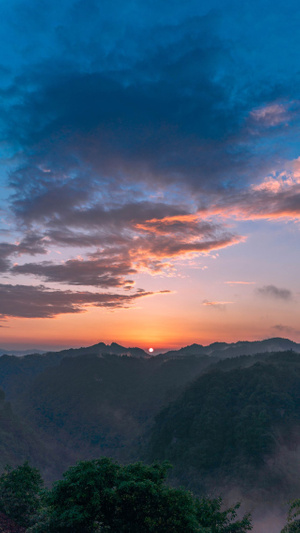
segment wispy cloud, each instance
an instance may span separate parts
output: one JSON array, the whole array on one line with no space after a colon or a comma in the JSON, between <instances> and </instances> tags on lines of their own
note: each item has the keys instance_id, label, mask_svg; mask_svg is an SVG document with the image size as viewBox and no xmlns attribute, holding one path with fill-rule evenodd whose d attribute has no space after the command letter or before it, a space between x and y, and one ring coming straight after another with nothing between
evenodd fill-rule
<instances>
[{"instance_id":1,"label":"wispy cloud","mask_svg":"<svg viewBox=\"0 0 300 533\"><path fill-rule=\"evenodd\" d=\"M47 250L46 243L41 235L37 235L29 231L23 238L21 242L15 243L10 243L4 242L0 243L0 272L6 272L10 269L11 265L11 258L15 256L20 256L24 254L33 256L39 254L45 254Z\"/></svg>"},{"instance_id":2,"label":"wispy cloud","mask_svg":"<svg viewBox=\"0 0 300 533\"><path fill-rule=\"evenodd\" d=\"M228 304L233 304L236 302L230 301L210 301L205 299L204 301L203 299L202 305L214 308L221 310L225 310L225 309Z\"/></svg>"},{"instance_id":3,"label":"wispy cloud","mask_svg":"<svg viewBox=\"0 0 300 533\"><path fill-rule=\"evenodd\" d=\"M287 124L292 116L290 109L293 105L289 102L281 103L274 103L270 103L264 106L255 109L251 111L250 116L252 120L261 126L268 127L272 127L277 126L283 124Z\"/></svg>"},{"instance_id":4,"label":"wispy cloud","mask_svg":"<svg viewBox=\"0 0 300 533\"><path fill-rule=\"evenodd\" d=\"M203 220L199 214L184 213L181 207L182 214L158 217L159 213L172 212L179 208L147 202L142 204L125 204L122 208L103 211L101 207L94 207L92 215L89 208L82 208L77 220L75 210L67 215L63 212L56 217L55 224L57 228L45 231L44 246L70 245L82 248L97 247L95 251L80 259L74 258L58 264L50 261L36 262L29 262L9 268L8 257L15 252L15 248L5 248L6 260L4 267L13 274L34 275L47 281L80 285L92 285L96 287L123 287L133 283L133 278L141 269L156 273L170 267L170 262L212 252L244 241L245 237L235 234L219 223ZM155 213L157 218L147 218ZM84 226L77 228L84 220ZM97 225L98 231L94 231ZM58 228L62 225L63 229Z\"/></svg>"},{"instance_id":5,"label":"wispy cloud","mask_svg":"<svg viewBox=\"0 0 300 533\"><path fill-rule=\"evenodd\" d=\"M300 333L300 329L297 329L290 326L281 324L278 324L273 326L272 325L272 329L278 331L276 332L283 333L289 335L293 335L295 334L299 335Z\"/></svg>"},{"instance_id":6,"label":"wispy cloud","mask_svg":"<svg viewBox=\"0 0 300 533\"><path fill-rule=\"evenodd\" d=\"M251 281L227 281L224 283L231 285L252 285L256 283L257 282Z\"/></svg>"},{"instance_id":7,"label":"wispy cloud","mask_svg":"<svg viewBox=\"0 0 300 533\"><path fill-rule=\"evenodd\" d=\"M246 191L235 194L228 198L224 197L221 203L213 205L205 210L209 216L216 215L226 218L231 217L240 220L274 220L283 219L298 220L300 217L300 185L296 185L288 190L275 193L274 191L264 189L253 191Z\"/></svg>"},{"instance_id":8,"label":"wispy cloud","mask_svg":"<svg viewBox=\"0 0 300 533\"><path fill-rule=\"evenodd\" d=\"M238 191L234 190L227 194L219 195L219 198L212 200L211 205L206 207L203 211L208 216L217 215L225 218L230 217L242 220L275 220L282 219L299 220L300 216L300 183L299 162L298 159L289 162L285 162L286 169L279 173L275 171L258 183Z\"/></svg>"},{"instance_id":9,"label":"wispy cloud","mask_svg":"<svg viewBox=\"0 0 300 533\"><path fill-rule=\"evenodd\" d=\"M127 262L121 257L116 254L112 253L109 257L104 254L97 258L91 258L87 260L73 259L61 264L55 264L50 262L34 263L28 263L21 265L14 265L10 271L15 274L28 274L40 277L49 282L66 283L73 285L88 285L98 287L119 287L133 285L133 280L125 277L137 273L129 260Z\"/></svg>"},{"instance_id":10,"label":"wispy cloud","mask_svg":"<svg viewBox=\"0 0 300 533\"><path fill-rule=\"evenodd\" d=\"M33 316L43 316L37 305L38 293L47 317L52 315L46 296L53 299L53 312L78 312L86 305L96 305L85 290L86 303L79 301L74 285L105 290L106 306L133 301L134 282L140 273L169 273L179 260L183 263L246 241L246 236L236 228L238 222L246 220L300 220L300 166L295 140L300 122L298 56L285 52L285 45L296 33L289 31L290 11L288 5L272 8L272 46L266 46L265 19L257 16L259 2L240 3L238 17L234 3L214 7L202 2L168 4L142 1L105 3L52 0L47 14L36 8L36 1L0 3L0 20L5 20L5 46L2 51L0 92L6 102L2 109L1 136L5 141L6 172L11 193L4 206L11 226L0 245L0 269L10 280L38 279L46 285L39 289L18 284L20 308L25 309L20 298L34 297ZM261 296L290 300L289 290L268 286L259 289ZM70 285L70 291L46 289L47 283ZM203 305L222 308L231 302L207 302ZM252 281L227 281L229 285L251 285ZM17 301L17 290L8 285L12 301ZM44 261L38 255L57 251ZM255 33L246 31L251 23L255 24ZM115 291L126 292L123 299L115 295Z\"/></svg>"},{"instance_id":11,"label":"wispy cloud","mask_svg":"<svg viewBox=\"0 0 300 533\"><path fill-rule=\"evenodd\" d=\"M290 290L283 288L279 288L273 285L266 285L257 289L257 291L256 291L260 296L279 300L288 301L292 300L292 294Z\"/></svg>"},{"instance_id":12,"label":"wispy cloud","mask_svg":"<svg viewBox=\"0 0 300 533\"><path fill-rule=\"evenodd\" d=\"M38 286L12 285L0 284L0 318L12 317L33 318L52 318L58 315L68 313L80 313L87 309L88 306L102 307L108 309L114 309L127 308L138 299L149 296L164 294L168 294L169 291L148 292L141 290L128 294L96 293L82 291L78 292L67 290L52 290L42 285Z\"/></svg>"}]
</instances>

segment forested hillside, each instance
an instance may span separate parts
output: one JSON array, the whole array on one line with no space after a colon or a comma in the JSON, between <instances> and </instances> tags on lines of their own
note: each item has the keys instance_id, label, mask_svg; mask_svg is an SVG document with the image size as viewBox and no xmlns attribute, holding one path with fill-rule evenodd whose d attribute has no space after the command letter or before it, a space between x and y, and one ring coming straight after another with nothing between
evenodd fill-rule
<instances>
[{"instance_id":1,"label":"forested hillside","mask_svg":"<svg viewBox=\"0 0 300 533\"><path fill-rule=\"evenodd\" d=\"M180 482L198 492L209 491L216 489L225 492L237 487L245 497L262 498L270 502L279 500L283 503L300 493L299 469L300 459L300 356L291 352L286 352L281 354L261 355L262 362L256 362L259 356L230 359L219 363L195 381L173 402L157 415L149 437L148 459L170 460L174 467L173 475L176 482Z\"/></svg>"},{"instance_id":2,"label":"forested hillside","mask_svg":"<svg viewBox=\"0 0 300 533\"><path fill-rule=\"evenodd\" d=\"M88 457L98 457L99 453L115 457L121 460L137 459L143 447L144 433L151 425L153 417L165 405L177 397L182 388L212 363L209 357L164 360L159 358L147 359L109 355L87 355L63 359L59 365L48 369L26 383L27 387L18 396L14 395L14 400L17 410L25 419L42 433L51 448L58 445L62 454L67 453L66 461L69 453L71 461ZM69 464L64 462L58 466L57 475Z\"/></svg>"},{"instance_id":3,"label":"forested hillside","mask_svg":"<svg viewBox=\"0 0 300 533\"><path fill-rule=\"evenodd\" d=\"M299 470L300 466L300 354L290 351L266 352L227 358L195 352L195 347L153 357L121 355L91 351L84 354L81 350L54 354L33 355L22 357L0 356L0 385L6 393L8 402L1 395L0 418L2 470L6 463L19 464L26 460L40 469L47 483L59 478L64 470L76 461L109 456L123 462L142 460L168 460L174 465L170 481L176 485L180 484L200 495L209 493L226 495L228 505L232 498L250 501L250 506L284 506L288 500L300 494Z\"/></svg>"},{"instance_id":4,"label":"forested hillside","mask_svg":"<svg viewBox=\"0 0 300 533\"><path fill-rule=\"evenodd\" d=\"M39 471L26 463L13 470L8 468L0 477L0 530L6 533L70 533L200 533L245 533L252 529L251 518L248 513L238 518L239 503L225 509L221 498L198 498L190 492L182 489L174 489L166 484L166 475L170 465L164 464L146 465L140 462L122 466L107 458L90 461L81 461L67 470L60 481L56 482L51 489L46 489ZM1 525L1 514L3 518Z\"/></svg>"},{"instance_id":5,"label":"forested hillside","mask_svg":"<svg viewBox=\"0 0 300 533\"><path fill-rule=\"evenodd\" d=\"M0 388L0 470L2 471L6 464L17 465L29 458L35 463L40 465L41 468L47 469L47 456L46 447L40 437L38 431L33 431L32 427L14 413L9 402L6 402L4 392Z\"/></svg>"}]
</instances>

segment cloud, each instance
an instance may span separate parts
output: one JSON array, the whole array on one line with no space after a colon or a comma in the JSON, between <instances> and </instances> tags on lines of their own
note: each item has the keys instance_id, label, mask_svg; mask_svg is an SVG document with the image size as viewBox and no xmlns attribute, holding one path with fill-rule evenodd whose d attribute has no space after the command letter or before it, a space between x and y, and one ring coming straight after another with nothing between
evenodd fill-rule
<instances>
[{"instance_id":1,"label":"cloud","mask_svg":"<svg viewBox=\"0 0 300 533\"><path fill-rule=\"evenodd\" d=\"M239 243L245 241L244 237L232 234L219 224L205 221L197 213L180 216L166 217L159 220L155 219L146 221L142 224L137 224L135 228L141 232L140 236L132 246L142 253L142 258L147 257L159 261L169 258L175 258L192 254L197 254L206 253Z\"/></svg>"},{"instance_id":2,"label":"cloud","mask_svg":"<svg viewBox=\"0 0 300 533\"><path fill-rule=\"evenodd\" d=\"M240 220L252 220L259 219L274 220L284 218L294 220L299 220L300 216L300 184L299 159L282 162L282 171L278 173L275 169L268 176L258 183L248 188L238 190L231 190L229 194L220 195L216 194L210 205L203 209L203 216L206 211L207 216L218 215L225 217L233 217Z\"/></svg>"},{"instance_id":3,"label":"cloud","mask_svg":"<svg viewBox=\"0 0 300 533\"><path fill-rule=\"evenodd\" d=\"M27 233L21 241L21 242L13 244L5 242L0 243L0 272L5 272L9 271L11 265L10 260L12 256L20 256L26 254L33 256L39 254L46 254L46 244L43 239L40 235L36 235L32 233Z\"/></svg>"},{"instance_id":4,"label":"cloud","mask_svg":"<svg viewBox=\"0 0 300 533\"><path fill-rule=\"evenodd\" d=\"M251 111L250 116L253 122L260 126L267 127L272 127L288 123L292 117L292 114L289 108L293 107L291 103L282 103L274 102L258 108Z\"/></svg>"},{"instance_id":5,"label":"cloud","mask_svg":"<svg viewBox=\"0 0 300 533\"><path fill-rule=\"evenodd\" d=\"M192 186L209 186L209 177L220 183L226 174L235 168L237 174L244 168L245 160L241 160L237 142L235 152L230 148L229 135L240 128L238 104L232 110L227 104L230 88L214 79L210 73L219 67L224 58L229 61L229 54L217 40L205 38L201 33L202 20L198 18L198 25L191 21L173 29L172 42L153 44L153 49L148 51L147 59L141 58L124 81L124 69L87 72L66 68L58 63L55 69L53 64L40 66L39 72L33 72L28 80L28 73L17 80L16 92L23 88L21 96L23 103L11 108L8 136L30 149L30 159L24 154L26 163L14 174L13 181L23 192L14 202L15 208L21 211L24 191L29 202L27 185L28 177L37 184L46 180L44 169L50 170L48 177L56 177L80 175L92 183L95 178L101 181L107 176L113 177L118 176L118 181L167 184L184 180ZM49 204L57 202L58 208L63 201L66 188L61 186L61 196L57 197L49 191ZM38 186L41 209L44 204L42 187ZM191 24L194 35L190 36Z\"/></svg>"},{"instance_id":6,"label":"cloud","mask_svg":"<svg viewBox=\"0 0 300 533\"><path fill-rule=\"evenodd\" d=\"M133 2L126 11L120 1L114 10L107 4L100 9L93 0L83 4L71 1L62 5L53 1L52 13L47 18L40 15L32 16L34 3L14 9L14 24L10 26L10 41L12 50L16 39L23 41L28 57L25 70L23 56L14 58L17 62L5 94L8 103L5 115L7 140L23 152L22 163L14 177L18 190L15 206L21 208L17 202L30 197L25 181L38 182L47 169L52 178L83 176L90 184L96 179L107 185L109 180L157 185L175 183L183 187L183 181L196 190L211 190L248 183L257 176L257 162L271 161L276 150L269 149L261 157L258 153L256 132L249 131L249 116L256 126L275 123L284 130L286 121L290 119L290 100L294 102L299 91L298 64L292 61L291 54L276 54L282 70L274 66L274 45L284 38L292 39L291 32L284 31L282 20L289 22L289 14L277 14L278 27L273 33L272 47L262 46L264 54L256 53L255 64L265 68L254 68L248 49L255 49L248 28L250 18L256 29L255 36L265 34L263 22L258 20L256 2L250 10L240 5L238 21L233 1L223 7L194 2L186 9L166 2L164 11L157 3ZM224 34L226 20L229 24L230 38ZM269 22L274 25L276 14Z\"/></svg>"},{"instance_id":7,"label":"cloud","mask_svg":"<svg viewBox=\"0 0 300 533\"><path fill-rule=\"evenodd\" d=\"M253 281L227 281L224 283L231 285L251 285L257 283Z\"/></svg>"},{"instance_id":8,"label":"cloud","mask_svg":"<svg viewBox=\"0 0 300 533\"><path fill-rule=\"evenodd\" d=\"M89 306L99 307L109 309L127 308L138 299L148 296L162 294L166 294L170 291L148 292L141 290L126 295L107 293L75 292L68 290L52 290L42 285L38 286L12 285L8 284L0 284L0 318L12 317L33 318L52 318L58 315L68 313L81 313Z\"/></svg>"},{"instance_id":9,"label":"cloud","mask_svg":"<svg viewBox=\"0 0 300 533\"><path fill-rule=\"evenodd\" d=\"M267 285L257 289L256 291L260 296L286 301L288 301L292 299L292 294L290 290L283 288L279 288L273 285Z\"/></svg>"},{"instance_id":10,"label":"cloud","mask_svg":"<svg viewBox=\"0 0 300 533\"><path fill-rule=\"evenodd\" d=\"M272 330L273 329L281 333L294 335L293 334L299 335L300 333L300 329L293 328L293 327L281 324L277 324L277 325L272 326Z\"/></svg>"},{"instance_id":11,"label":"cloud","mask_svg":"<svg viewBox=\"0 0 300 533\"><path fill-rule=\"evenodd\" d=\"M32 61L11 83L10 92L12 100L6 115L6 135L9 142L22 152L21 164L10 174L15 191L13 205L15 212L26 220L54 220L57 212L90 200L101 191L107 201L109 191L114 193L127 187L131 194L144 186L152 188L176 186L184 190L188 187L198 192L224 190L224 182L232 187L248 184L257 176L257 160L261 165L267 156L259 157L256 147L257 140L248 129L246 118L250 114L257 122L259 117L278 114L284 104L274 102L274 89L270 83L262 89L259 82L254 86L250 72L252 94L247 90L249 80L237 75L236 47L218 33L221 12L200 13L195 3L193 16L184 15L182 20L170 21L155 18L151 21L143 12L137 25L129 32L133 20L126 13L122 31L115 25L116 13L109 13L111 35L105 32L104 11L91 7L95 19L91 20L83 8L82 17L89 20L88 31L78 21L78 4L66 9L63 17L57 7L57 17L62 19L51 35L58 49L54 57L43 54L40 63ZM80 32L80 43L74 43L71 29L74 25ZM112 27L119 36L114 41ZM242 72L247 79L247 68Z\"/></svg>"},{"instance_id":12,"label":"cloud","mask_svg":"<svg viewBox=\"0 0 300 533\"><path fill-rule=\"evenodd\" d=\"M9 271L14 274L28 274L37 276L51 282L66 282L72 285L92 285L96 287L127 287L133 284L132 276L145 269L152 272L158 272L170 266L170 261L187 258L193 255L204 254L242 242L244 237L232 233L219 224L204 220L197 214L187 214L181 209L182 214L157 217L164 212L176 212L178 208L169 207L160 203L156 205L145 201L141 206L133 204L125 205L118 209L106 210L93 208L93 217L83 209L76 220L75 213L63 220L63 213L60 218L63 228L47 231L45 239L48 245L75 245L81 248L98 245L97 249L84 259L71 259L59 264L48 261L37 263L32 262L14 266ZM84 219L84 231L65 225L71 220L77 227ZM157 218L146 218L155 214ZM98 233L93 229L98 226Z\"/></svg>"},{"instance_id":13,"label":"cloud","mask_svg":"<svg viewBox=\"0 0 300 533\"><path fill-rule=\"evenodd\" d=\"M226 309L226 305L230 304L234 304L236 302L228 301L210 301L205 299L204 301L203 299L202 305L214 308L221 310L225 310Z\"/></svg>"},{"instance_id":14,"label":"cloud","mask_svg":"<svg viewBox=\"0 0 300 533\"><path fill-rule=\"evenodd\" d=\"M12 193L9 199L12 243L0 243L0 270L8 275L34 276L46 283L53 283L129 290L139 272L160 273L174 267L174 262L244 242L245 237L228 227L226 219L257 219L300 218L299 160L288 161L283 145L293 145L300 115L297 99L299 92L298 59L281 55L286 38L293 39L286 27L291 13L283 8L268 20L279 43L274 55L274 41L269 49L264 40L265 19L257 16L257 4L237 9L233 2L223 6L194 2L186 8L183 2L167 3L152 2L104 3L101 7L93 0L60 2L53 0L46 15L32 0L13 2L4 8L1 20L14 20L5 31L9 43L2 58L5 80L0 89L5 101L1 126L7 154L6 164ZM44 261L22 258L21 264L12 266L13 258L44 253L54 250L63 251L64 262ZM255 48L249 31L250 20L255 28ZM264 50L262 54L249 58L249 49ZM226 34L224 21L230 22L230 39ZM66 306L77 312L76 304L66 300ZM224 302L207 302L206 305L223 306ZM19 236L18 244L13 243L15 234ZM48 290L43 286L42 301Z\"/></svg>"},{"instance_id":15,"label":"cloud","mask_svg":"<svg viewBox=\"0 0 300 533\"><path fill-rule=\"evenodd\" d=\"M231 217L240 220L275 220L282 219L299 220L300 216L300 186L295 186L289 190L282 192L275 193L270 191L263 190L254 192L250 190L241 192L238 194L234 194L229 198L224 197L220 204L215 204L205 209L203 215L206 211L209 216L216 215L224 217Z\"/></svg>"},{"instance_id":16,"label":"cloud","mask_svg":"<svg viewBox=\"0 0 300 533\"><path fill-rule=\"evenodd\" d=\"M55 264L50 262L34 263L26 263L22 265L15 265L10 271L15 274L29 274L40 277L47 281L52 282L68 283L72 285L89 285L97 287L119 287L132 285L133 281L124 277L137 273L129 260L127 262L116 254L111 254L109 257L103 253L100 257L87 260L70 259L61 264Z\"/></svg>"}]
</instances>

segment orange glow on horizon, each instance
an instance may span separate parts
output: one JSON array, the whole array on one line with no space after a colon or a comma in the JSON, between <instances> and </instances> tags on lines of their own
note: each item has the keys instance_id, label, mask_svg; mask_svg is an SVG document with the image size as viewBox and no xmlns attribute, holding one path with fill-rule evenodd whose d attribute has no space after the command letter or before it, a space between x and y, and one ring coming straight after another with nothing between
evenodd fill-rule
<instances>
[{"instance_id":1,"label":"orange glow on horizon","mask_svg":"<svg viewBox=\"0 0 300 533\"><path fill-rule=\"evenodd\" d=\"M15 319L15 327L7 328L5 334L3 331L0 348L11 349L19 349L36 348L51 350L73 347L82 347L89 346L102 342L109 345L114 342L126 347L140 347L149 353L149 346L155 346L155 353L179 348L196 343L204 345L208 345L214 342L234 342L246 340L260 340L277 336L287 336L293 340L300 341L300 334L280 335L262 322L259 316L255 316L255 309L248 317L247 324L238 317L239 313L235 311L235 321L232 325L229 315L229 309L237 307L228 305L228 311L218 310L217 306L208 306L201 307L208 310L206 316L203 315L201 321L197 318L168 317L163 320L160 316L155 320L150 318L146 319L135 316L137 309L118 314L117 322L110 322L111 316L106 318L102 315L102 327L95 313L86 313L80 316L62 317L60 323L51 319ZM16 337L16 328L19 333Z\"/></svg>"}]
</instances>

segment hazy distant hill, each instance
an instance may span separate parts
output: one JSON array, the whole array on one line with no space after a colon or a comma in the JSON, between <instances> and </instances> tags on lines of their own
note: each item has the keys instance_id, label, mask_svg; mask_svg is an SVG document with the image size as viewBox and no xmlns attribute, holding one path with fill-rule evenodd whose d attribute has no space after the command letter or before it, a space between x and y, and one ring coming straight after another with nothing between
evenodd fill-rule
<instances>
[{"instance_id":1,"label":"hazy distant hill","mask_svg":"<svg viewBox=\"0 0 300 533\"><path fill-rule=\"evenodd\" d=\"M148 460L169 460L175 467L173 473L175 479L196 491L215 489L225 493L234 488L253 498L285 502L292 497L296 497L300 490L299 468L300 462L300 355L294 352L286 352L239 357L221 361L212 367L188 386L176 400L163 409L157 417L149 435L149 445Z\"/></svg>"},{"instance_id":2,"label":"hazy distant hill","mask_svg":"<svg viewBox=\"0 0 300 533\"><path fill-rule=\"evenodd\" d=\"M4 355L0 356L0 386L4 389L7 396L10 401L14 401L20 393L24 392L29 385L36 376L48 368L59 364L63 357L64 356L54 352L46 355L36 354L27 355L22 357L10 355Z\"/></svg>"},{"instance_id":3,"label":"hazy distant hill","mask_svg":"<svg viewBox=\"0 0 300 533\"><path fill-rule=\"evenodd\" d=\"M114 343L110 345L100 343L90 347L16 357L6 355L0 357L0 384L12 406L12 411L27 429L22 435L11 427L12 435L19 435L20 444L30 432L33 436L30 453L36 465L42 447L46 463L52 463L52 469L46 466L43 475L51 480L77 459L109 455L125 461L145 458L146 450L151 450L147 458L168 458L175 463L175 475L187 486L200 479L208 486L208 477L213 475L223 479L228 468L236 480L245 466L249 476L254 476L254 486L262 482L257 473L262 471L261 461L266 461L262 449L271 456L274 451L272 447L266 450L271 442L288 448L287 435L293 435L292 441L296 450L298 445L297 429L299 409L298 392L300 396L299 345L286 339L270 339L256 342L214 343L209 346L194 345L152 357L139 348L126 348ZM281 407L288 416L287 425L280 429L273 406L285 395L289 408ZM245 437L243 445L236 436L234 445L220 429L225 428L235 436L235 424ZM16 461L15 448L5 444L7 460ZM280 482L287 487L286 495L294 481L288 481L280 475ZM202 429L207 428L207 440L203 441ZM281 351L286 347L292 347L294 351ZM253 461L256 449L258 463ZM277 483L269 472L267 477ZM197 390L196 397L189 391ZM247 446L253 449L249 456ZM222 447L216 453L215 446ZM262 424L255 425L258 418ZM293 383L293 392L288 388ZM215 427L215 433L208 432ZM20 461L25 456L20 453Z\"/></svg>"},{"instance_id":4,"label":"hazy distant hill","mask_svg":"<svg viewBox=\"0 0 300 533\"><path fill-rule=\"evenodd\" d=\"M3 387L10 400L14 400L17 395L28 386L37 375L50 367L59 365L62 360L67 357L75 357L91 355L91 354L99 356L105 354L122 356L124 355L137 358L145 358L150 356L145 351L139 348L126 348L114 343L107 345L104 343L99 343L89 347L85 347L74 349L73 348L56 352L38 353L23 355L0 355L0 387Z\"/></svg>"},{"instance_id":5,"label":"hazy distant hill","mask_svg":"<svg viewBox=\"0 0 300 533\"><path fill-rule=\"evenodd\" d=\"M58 352L62 357L69 356L67 357L72 357L80 355L85 355L92 354L99 355L104 354L121 355L125 355L131 357L149 357L149 354L140 348L137 347L129 348L124 347L114 342L110 345L101 342L94 345L88 347L74 348L69 349ZM48 355L52 352L48 352L47 355Z\"/></svg>"},{"instance_id":6,"label":"hazy distant hill","mask_svg":"<svg viewBox=\"0 0 300 533\"><path fill-rule=\"evenodd\" d=\"M182 348L176 351L169 351L164 355L170 357L174 356L199 355L213 355L219 358L236 357L242 355L253 355L257 353L284 351L291 350L300 353L300 344L294 342L288 339L280 338L273 338L260 341L240 341L236 343L215 342L207 346L196 344Z\"/></svg>"},{"instance_id":7,"label":"hazy distant hill","mask_svg":"<svg viewBox=\"0 0 300 533\"><path fill-rule=\"evenodd\" d=\"M86 354L82 356L63 358L60 363L36 375L18 395L14 394L14 401L18 412L45 435L51 445L53 438L75 458L97 457L104 454L122 460L137 459L142 448L143 435L160 409L178 396L182 389L212 363L208 356L203 357L165 360L158 358L138 358L108 354L99 356ZM60 471L67 466L62 463Z\"/></svg>"},{"instance_id":8,"label":"hazy distant hill","mask_svg":"<svg viewBox=\"0 0 300 533\"><path fill-rule=\"evenodd\" d=\"M195 343L189 346L183 347L177 350L173 350L159 355L164 355L170 357L175 356L196 355L194 356L205 355L214 355L218 357L233 357L241 355L249 355L257 353L292 350L296 352L300 352L300 345L288 339L280 338L273 338L260 341L239 341L235 343L215 342L209 345L205 346ZM113 342L112 344L108 345L102 342L100 342L92 346L66 349L59 351L51 352L47 352L40 350L33 355L41 354L48 356L55 354L59 354L58 358L60 359L67 356L71 357L79 355L92 354L98 355L102 354L125 355L133 357L158 357L152 356L147 352L140 348L136 347L125 347ZM34 354L28 350L8 351L0 348L0 356L5 355L22 356Z\"/></svg>"},{"instance_id":9,"label":"hazy distant hill","mask_svg":"<svg viewBox=\"0 0 300 533\"><path fill-rule=\"evenodd\" d=\"M110 345L101 342L94 345L86 347L76 348L71 348L53 352L48 352L44 350L38 350L34 352L31 350L6 350L0 347L0 356L5 355L22 356L34 354L42 354L59 353L63 356L81 355L83 353L107 353L119 355L125 355L137 357L147 357L150 355L140 348L136 347L132 348L126 348L114 342Z\"/></svg>"},{"instance_id":10,"label":"hazy distant hill","mask_svg":"<svg viewBox=\"0 0 300 533\"><path fill-rule=\"evenodd\" d=\"M5 401L5 393L0 389L0 470L2 471L7 464L16 465L28 460L45 470L47 467L47 454L45 454L45 447L42 440L38 436L26 422L16 415L9 402Z\"/></svg>"},{"instance_id":11,"label":"hazy distant hill","mask_svg":"<svg viewBox=\"0 0 300 533\"><path fill-rule=\"evenodd\" d=\"M31 354L36 353L40 354L45 353L47 353L43 350L39 350L36 352L31 351L33 350L6 350L2 348L0 348L0 356L5 355L22 356Z\"/></svg>"}]
</instances>

